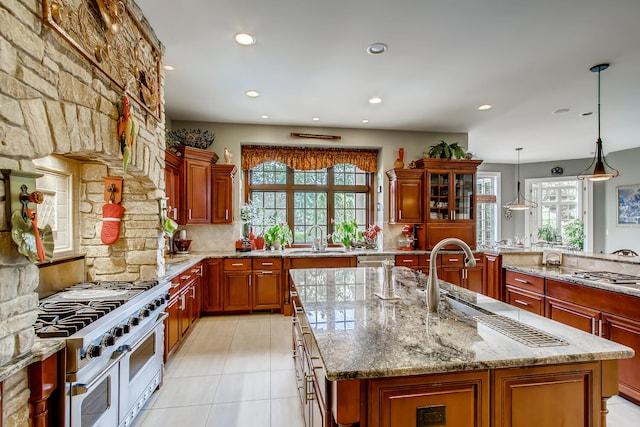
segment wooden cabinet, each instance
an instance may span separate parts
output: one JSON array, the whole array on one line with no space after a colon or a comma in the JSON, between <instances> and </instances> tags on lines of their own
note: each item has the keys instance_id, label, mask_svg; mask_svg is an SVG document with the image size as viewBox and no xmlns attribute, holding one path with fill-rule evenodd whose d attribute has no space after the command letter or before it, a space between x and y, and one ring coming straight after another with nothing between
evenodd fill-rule
<instances>
[{"instance_id":1,"label":"wooden cabinet","mask_svg":"<svg viewBox=\"0 0 640 427\"><path fill-rule=\"evenodd\" d=\"M238 259L224 259L223 278L223 302L223 307L225 311L247 311L251 310L251 296L252 264L250 258Z\"/></svg>"},{"instance_id":2,"label":"wooden cabinet","mask_svg":"<svg viewBox=\"0 0 640 427\"><path fill-rule=\"evenodd\" d=\"M207 259L205 266L205 274L203 282L203 313L210 313L221 312L223 309L223 295L222 276L223 264L222 259Z\"/></svg>"},{"instance_id":3,"label":"wooden cabinet","mask_svg":"<svg viewBox=\"0 0 640 427\"><path fill-rule=\"evenodd\" d=\"M440 254L439 278L446 281L473 291L481 294L485 294L484 277L484 267L482 254L475 255L476 267L468 267L463 264L466 257L465 253L460 254Z\"/></svg>"},{"instance_id":4,"label":"wooden cabinet","mask_svg":"<svg viewBox=\"0 0 640 427\"><path fill-rule=\"evenodd\" d=\"M65 412L65 350L63 349L42 360L33 363L28 366L29 408L29 425L36 427L53 427L66 425L64 420L68 417ZM2 391L4 383L0 383L0 409L2 409ZM14 389L6 389L10 394Z\"/></svg>"},{"instance_id":5,"label":"wooden cabinet","mask_svg":"<svg viewBox=\"0 0 640 427\"><path fill-rule=\"evenodd\" d=\"M369 381L368 388L369 399L368 412L369 427L421 426L448 426L489 427L489 401L490 379L488 371L475 372L374 380Z\"/></svg>"},{"instance_id":6,"label":"wooden cabinet","mask_svg":"<svg viewBox=\"0 0 640 427\"><path fill-rule=\"evenodd\" d=\"M185 146L178 146L178 149L182 155L183 159L181 166L181 183L180 188L182 193L181 198L179 219L181 224L207 224L211 223L211 160L215 154L211 151L198 149Z\"/></svg>"},{"instance_id":7,"label":"wooden cabinet","mask_svg":"<svg viewBox=\"0 0 640 427\"><path fill-rule=\"evenodd\" d=\"M402 266L406 267L423 272L425 274L429 275L430 261L430 255L423 254L419 255L408 252L406 255L395 255L395 266ZM441 256L437 256L438 260ZM438 262L436 259L436 263Z\"/></svg>"},{"instance_id":8,"label":"wooden cabinet","mask_svg":"<svg viewBox=\"0 0 640 427\"><path fill-rule=\"evenodd\" d=\"M282 258L253 258L253 280L252 309L258 310L269 309L280 309L282 305Z\"/></svg>"},{"instance_id":9,"label":"wooden cabinet","mask_svg":"<svg viewBox=\"0 0 640 427\"><path fill-rule=\"evenodd\" d=\"M635 352L633 358L619 360L619 387L620 393L635 401L640 403L640 314L637 308L640 304L640 298L623 294L552 279L546 279L547 302L547 316L564 323L595 334L632 348Z\"/></svg>"},{"instance_id":10,"label":"wooden cabinet","mask_svg":"<svg viewBox=\"0 0 640 427\"><path fill-rule=\"evenodd\" d=\"M507 271L505 275L505 302L530 312L544 316L545 311L545 307L544 303L545 299L545 281L543 277L531 275L519 272L511 271Z\"/></svg>"},{"instance_id":11,"label":"wooden cabinet","mask_svg":"<svg viewBox=\"0 0 640 427\"><path fill-rule=\"evenodd\" d=\"M180 180L181 159L173 152L169 150L165 150L165 195L167 198L167 211L166 215L176 221L179 221L179 213L181 193Z\"/></svg>"},{"instance_id":12,"label":"wooden cabinet","mask_svg":"<svg viewBox=\"0 0 640 427\"><path fill-rule=\"evenodd\" d=\"M389 222L392 224L398 223L411 224L423 223L423 171L420 169L393 169L386 172L386 174L389 179Z\"/></svg>"},{"instance_id":13,"label":"wooden cabinet","mask_svg":"<svg viewBox=\"0 0 640 427\"><path fill-rule=\"evenodd\" d=\"M424 204L424 212L426 227L426 242L420 242L421 249L432 249L442 238L453 237L461 239L471 247L475 249L476 189L476 175L477 167L483 162L479 160L454 160L432 159L421 159L416 162L417 167L424 170L425 193Z\"/></svg>"},{"instance_id":14,"label":"wooden cabinet","mask_svg":"<svg viewBox=\"0 0 640 427\"><path fill-rule=\"evenodd\" d=\"M236 170L235 165L229 164L211 165L211 185L212 193L211 197L212 205L212 214L211 223L218 224L232 223L233 219L233 199L234 177Z\"/></svg>"},{"instance_id":15,"label":"wooden cabinet","mask_svg":"<svg viewBox=\"0 0 640 427\"><path fill-rule=\"evenodd\" d=\"M484 279L486 294L487 295L492 298L503 301L504 297L502 293L502 280L503 276L502 267L502 257L499 255L485 254L484 270L485 274Z\"/></svg>"},{"instance_id":16,"label":"wooden cabinet","mask_svg":"<svg viewBox=\"0 0 640 427\"><path fill-rule=\"evenodd\" d=\"M172 279L169 291L170 297L166 309L168 315L165 321L165 363L184 340L191 329L192 324L200 317L202 309L202 275L203 267L201 262L191 268L187 269L178 276Z\"/></svg>"}]
</instances>

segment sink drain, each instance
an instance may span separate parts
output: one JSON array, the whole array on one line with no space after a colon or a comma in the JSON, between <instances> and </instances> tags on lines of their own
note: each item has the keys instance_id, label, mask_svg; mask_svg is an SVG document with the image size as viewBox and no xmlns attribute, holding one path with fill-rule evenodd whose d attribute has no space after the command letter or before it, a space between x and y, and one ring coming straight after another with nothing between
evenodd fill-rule
<instances>
[{"instance_id":1,"label":"sink drain","mask_svg":"<svg viewBox=\"0 0 640 427\"><path fill-rule=\"evenodd\" d=\"M480 323L505 335L521 343L533 348L569 345L567 341L540 330L527 325L511 318L499 315L487 315L485 316L476 316L473 318Z\"/></svg>"}]
</instances>

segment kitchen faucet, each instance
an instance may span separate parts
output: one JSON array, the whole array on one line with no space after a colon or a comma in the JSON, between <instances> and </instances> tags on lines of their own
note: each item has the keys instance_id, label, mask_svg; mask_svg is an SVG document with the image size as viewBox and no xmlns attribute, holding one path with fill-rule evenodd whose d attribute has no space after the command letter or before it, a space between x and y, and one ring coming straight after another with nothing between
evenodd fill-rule
<instances>
[{"instance_id":1,"label":"kitchen faucet","mask_svg":"<svg viewBox=\"0 0 640 427\"><path fill-rule=\"evenodd\" d=\"M430 257L430 270L427 281L427 304L429 312L434 313L438 312L438 306L440 298L439 285L437 273L437 268L436 257L439 251L445 246L451 244L456 244L465 251L466 257L464 262L465 266L474 267L476 266L475 258L469 246L463 241L457 238L445 238L437 243L432 249Z\"/></svg>"},{"instance_id":2,"label":"kitchen faucet","mask_svg":"<svg viewBox=\"0 0 640 427\"><path fill-rule=\"evenodd\" d=\"M322 228L318 225L314 225L310 227L308 234L310 236L313 230L320 230L320 238L316 237L314 239L312 245L312 250L315 251L325 251L327 247L327 242L326 237L323 237L323 232ZM316 236L317 236L317 232L316 231Z\"/></svg>"}]
</instances>

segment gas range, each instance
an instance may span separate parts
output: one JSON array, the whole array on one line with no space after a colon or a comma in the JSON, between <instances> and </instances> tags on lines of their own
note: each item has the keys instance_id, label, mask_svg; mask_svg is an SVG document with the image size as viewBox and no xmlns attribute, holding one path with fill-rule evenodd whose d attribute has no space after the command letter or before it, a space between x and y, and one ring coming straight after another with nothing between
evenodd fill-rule
<instances>
[{"instance_id":1,"label":"gas range","mask_svg":"<svg viewBox=\"0 0 640 427\"><path fill-rule=\"evenodd\" d=\"M38 338L65 338L67 349L67 373L74 373L102 355L116 350L120 341L125 341L127 336L141 330L165 309L168 298L169 283L163 283L155 280L134 282L121 281L85 282L69 287L40 301L38 318L34 326Z\"/></svg>"},{"instance_id":2,"label":"gas range","mask_svg":"<svg viewBox=\"0 0 640 427\"><path fill-rule=\"evenodd\" d=\"M573 277L579 278L587 280L596 281L615 284L640 284L640 276L638 276L620 273L603 271L579 271L572 274Z\"/></svg>"}]
</instances>

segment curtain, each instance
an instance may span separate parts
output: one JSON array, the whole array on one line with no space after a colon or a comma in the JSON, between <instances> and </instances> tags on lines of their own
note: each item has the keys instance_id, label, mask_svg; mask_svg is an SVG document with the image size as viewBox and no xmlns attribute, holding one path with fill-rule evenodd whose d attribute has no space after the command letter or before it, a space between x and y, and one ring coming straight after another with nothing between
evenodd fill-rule
<instances>
[{"instance_id":1,"label":"curtain","mask_svg":"<svg viewBox=\"0 0 640 427\"><path fill-rule=\"evenodd\" d=\"M262 163L270 161L278 161L296 170L315 170L327 168L342 163L349 163L366 172L377 172L377 161L378 151L371 149L350 149L332 148L265 146L249 145L242 146L241 165L242 170L249 170Z\"/></svg>"}]
</instances>

